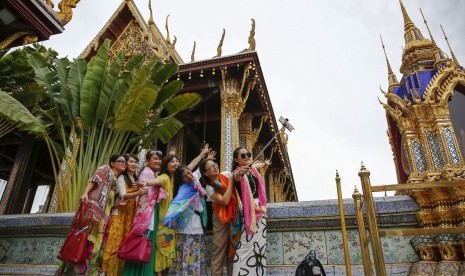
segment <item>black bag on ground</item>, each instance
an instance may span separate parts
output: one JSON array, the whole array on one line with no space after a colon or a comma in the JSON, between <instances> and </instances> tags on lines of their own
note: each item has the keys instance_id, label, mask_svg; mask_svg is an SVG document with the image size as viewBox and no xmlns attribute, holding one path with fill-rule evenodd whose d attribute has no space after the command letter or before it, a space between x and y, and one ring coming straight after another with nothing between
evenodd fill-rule
<instances>
[{"instance_id":1,"label":"black bag on ground","mask_svg":"<svg viewBox=\"0 0 465 276\"><path fill-rule=\"evenodd\" d=\"M323 267L321 263L317 258L316 260L316 252L313 250L311 250L309 255L305 256L304 260L299 264L296 270L295 276L326 276L326 274Z\"/></svg>"}]
</instances>

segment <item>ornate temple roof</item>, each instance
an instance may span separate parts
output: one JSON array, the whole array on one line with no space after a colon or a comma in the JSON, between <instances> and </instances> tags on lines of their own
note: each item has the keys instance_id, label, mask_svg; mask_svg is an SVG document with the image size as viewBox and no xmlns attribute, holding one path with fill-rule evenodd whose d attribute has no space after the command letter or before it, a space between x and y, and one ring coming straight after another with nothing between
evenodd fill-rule
<instances>
[{"instance_id":1,"label":"ornate temple roof","mask_svg":"<svg viewBox=\"0 0 465 276\"><path fill-rule=\"evenodd\" d=\"M151 55L155 55L162 60L182 64L183 60L177 52L175 48L176 41L171 42L169 38L165 39L158 27L154 23L151 11L150 19L146 22L135 4L132 0L124 0L114 13L96 36L83 51L80 56L88 60L95 55L99 46L107 39L112 41L111 48L119 50L125 50L128 55L136 53L142 53ZM129 41L136 42L129 45Z\"/></svg>"}]
</instances>

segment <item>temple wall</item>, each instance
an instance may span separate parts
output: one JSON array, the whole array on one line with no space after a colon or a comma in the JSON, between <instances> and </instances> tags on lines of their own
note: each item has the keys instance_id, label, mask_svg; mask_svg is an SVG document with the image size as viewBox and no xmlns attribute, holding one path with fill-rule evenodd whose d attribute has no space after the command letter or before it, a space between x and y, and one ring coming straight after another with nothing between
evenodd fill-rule
<instances>
[{"instance_id":1,"label":"temple wall","mask_svg":"<svg viewBox=\"0 0 465 276\"><path fill-rule=\"evenodd\" d=\"M338 206L336 200L321 200L319 201L269 204L268 209L267 232L267 275L294 275L296 266L310 250L314 248L318 253L318 258L323 264L328 275L345 275L344 257L341 234L339 229ZM11 215L0 217L0 274L15 274L48 275L53 274L57 260L56 256L67 233L73 214L65 213L60 214ZM419 207L412 199L406 196L387 197L375 198L380 228L407 228L418 227L415 214ZM412 263L420 260L410 244L411 237L387 237L381 239L388 275L407 275ZM352 265L353 275L363 275L363 271L360 247L352 199L345 199L344 204L348 234L350 256ZM211 235L207 235L207 258L211 257Z\"/></svg>"}]
</instances>

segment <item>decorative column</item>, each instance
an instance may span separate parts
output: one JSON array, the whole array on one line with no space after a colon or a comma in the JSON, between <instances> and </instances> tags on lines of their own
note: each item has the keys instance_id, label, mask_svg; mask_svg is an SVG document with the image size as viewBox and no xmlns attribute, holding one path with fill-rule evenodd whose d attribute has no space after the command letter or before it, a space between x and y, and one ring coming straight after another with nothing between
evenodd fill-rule
<instances>
[{"instance_id":1,"label":"decorative column","mask_svg":"<svg viewBox=\"0 0 465 276\"><path fill-rule=\"evenodd\" d=\"M30 182L35 165L39 148L37 140L23 140L19 147L10 175L0 202L0 214L18 214L22 213Z\"/></svg>"},{"instance_id":2,"label":"decorative column","mask_svg":"<svg viewBox=\"0 0 465 276\"><path fill-rule=\"evenodd\" d=\"M253 151L253 146L251 138L252 134L253 127L252 124L253 118L253 114L249 113L244 113L240 116L239 125L239 134L240 146L242 146L246 147L249 151Z\"/></svg>"},{"instance_id":3,"label":"decorative column","mask_svg":"<svg viewBox=\"0 0 465 276\"><path fill-rule=\"evenodd\" d=\"M177 156L180 163L185 163L182 161L186 159L185 158L184 153L185 155L184 146L184 128L182 128L169 142L167 146L167 154L170 152L175 152L176 156Z\"/></svg>"},{"instance_id":4,"label":"decorative column","mask_svg":"<svg viewBox=\"0 0 465 276\"><path fill-rule=\"evenodd\" d=\"M239 120L247 101L250 90L252 89L255 82L254 80L247 85L246 91L243 95L246 80L246 76L250 68L250 65L245 65L242 81L228 76L228 72L227 67L222 68L222 81L220 85L221 109L221 123L222 127L221 138L222 143L221 146L221 165L220 163L221 170L231 170L231 165L233 158L233 150L240 145L239 138Z\"/></svg>"}]
</instances>

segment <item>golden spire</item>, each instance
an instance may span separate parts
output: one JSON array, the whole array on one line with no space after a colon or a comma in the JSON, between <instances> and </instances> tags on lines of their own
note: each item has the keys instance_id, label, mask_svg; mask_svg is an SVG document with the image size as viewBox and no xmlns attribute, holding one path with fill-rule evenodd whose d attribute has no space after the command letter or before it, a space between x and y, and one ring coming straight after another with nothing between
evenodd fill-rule
<instances>
[{"instance_id":1,"label":"golden spire","mask_svg":"<svg viewBox=\"0 0 465 276\"><path fill-rule=\"evenodd\" d=\"M194 43L191 55L191 62L194 62L195 60L195 55L196 45L196 41L194 41Z\"/></svg>"},{"instance_id":2,"label":"golden spire","mask_svg":"<svg viewBox=\"0 0 465 276\"><path fill-rule=\"evenodd\" d=\"M398 81L396 76L393 72L388 59L385 48L382 38L381 34L380 36L380 41L381 39L382 46L386 61L388 70L388 77L389 85L390 87L395 84L398 84Z\"/></svg>"},{"instance_id":3,"label":"golden spire","mask_svg":"<svg viewBox=\"0 0 465 276\"><path fill-rule=\"evenodd\" d=\"M168 24L168 19L170 15L171 14L168 14L165 21L165 28L167 32L166 42L170 44L171 43L170 38Z\"/></svg>"},{"instance_id":4,"label":"golden spire","mask_svg":"<svg viewBox=\"0 0 465 276\"><path fill-rule=\"evenodd\" d=\"M424 40L423 36L420 31L414 24L411 20L402 2L402 0L399 0L404 21L404 37L406 45L411 42L415 40Z\"/></svg>"},{"instance_id":5,"label":"golden spire","mask_svg":"<svg viewBox=\"0 0 465 276\"><path fill-rule=\"evenodd\" d=\"M460 65L451 47L447 37L445 33L444 29L442 25L440 25L441 28L443 33L448 46L451 53L452 58L453 62L457 65L455 66L460 66Z\"/></svg>"},{"instance_id":6,"label":"golden spire","mask_svg":"<svg viewBox=\"0 0 465 276\"><path fill-rule=\"evenodd\" d=\"M403 4L402 0L399 0L404 21L404 31L406 31L411 28L415 26L409 17L409 16Z\"/></svg>"},{"instance_id":7,"label":"golden spire","mask_svg":"<svg viewBox=\"0 0 465 276\"><path fill-rule=\"evenodd\" d=\"M154 25L153 14L151 4L151 0L149 0L149 6L150 16L148 21L148 25Z\"/></svg>"},{"instance_id":8,"label":"golden spire","mask_svg":"<svg viewBox=\"0 0 465 276\"><path fill-rule=\"evenodd\" d=\"M221 57L222 51L222 47L224 40L225 34L225 30L223 27L223 31L222 36L220 40L219 44L217 48L217 56L215 57Z\"/></svg>"}]
</instances>

